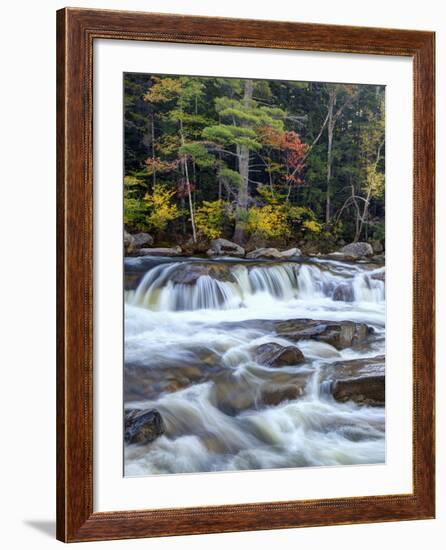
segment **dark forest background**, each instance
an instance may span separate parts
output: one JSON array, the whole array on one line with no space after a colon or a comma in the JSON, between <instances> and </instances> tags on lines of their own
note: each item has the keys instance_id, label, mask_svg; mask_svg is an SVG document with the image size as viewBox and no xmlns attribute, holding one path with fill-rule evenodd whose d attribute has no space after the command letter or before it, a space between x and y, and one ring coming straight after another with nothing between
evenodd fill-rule
<instances>
[{"instance_id":1,"label":"dark forest background","mask_svg":"<svg viewBox=\"0 0 446 550\"><path fill-rule=\"evenodd\" d=\"M249 247L292 244L308 250L326 252L350 242L365 241L384 245L385 119L384 86L155 75L125 73L124 78L124 223L128 232L148 231L158 244L179 244L194 251L205 249L210 238L224 237Z\"/></svg>"}]
</instances>

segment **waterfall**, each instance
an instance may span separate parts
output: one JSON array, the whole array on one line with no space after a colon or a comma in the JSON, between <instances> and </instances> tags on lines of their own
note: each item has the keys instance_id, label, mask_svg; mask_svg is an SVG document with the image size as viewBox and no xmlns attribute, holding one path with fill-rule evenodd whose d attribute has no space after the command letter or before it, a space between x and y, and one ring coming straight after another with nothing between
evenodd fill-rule
<instances>
[{"instance_id":1,"label":"waterfall","mask_svg":"<svg viewBox=\"0 0 446 550\"><path fill-rule=\"evenodd\" d=\"M385 300L384 281L372 278L365 268L353 265L348 269L340 270L335 262L322 264L284 262L280 263L261 263L251 264L247 262L220 264L216 262L185 262L164 263L152 268L145 274L136 289L126 293L126 303L158 311L191 311L204 309L219 310L244 308L254 300L269 300L285 302L296 300L310 301L327 299L339 301L381 303ZM206 266L224 266L226 276L221 278L206 272L187 284L178 281L177 275L189 267Z\"/></svg>"},{"instance_id":2,"label":"waterfall","mask_svg":"<svg viewBox=\"0 0 446 550\"><path fill-rule=\"evenodd\" d=\"M303 257L296 261L200 259L141 259L126 262L124 377L124 400L126 408L157 410L165 423L165 434L145 445L126 444L124 451L125 476L134 476L176 473L294 467L383 463L385 459L385 407L338 402L331 393L337 373L355 372L354 362L385 354L385 272L370 265ZM306 320L325 322L363 323L374 329L360 345L337 349L335 341L312 338L311 330L301 339L293 339L293 326L306 326ZM280 367L267 362L258 349L265 345L273 353L277 347L297 347L303 355L303 362L290 361Z\"/></svg>"},{"instance_id":3,"label":"waterfall","mask_svg":"<svg viewBox=\"0 0 446 550\"><path fill-rule=\"evenodd\" d=\"M355 301L370 302L382 302L385 298L385 286L383 281L372 279L368 273L361 273L356 275L353 281L353 288Z\"/></svg>"}]
</instances>

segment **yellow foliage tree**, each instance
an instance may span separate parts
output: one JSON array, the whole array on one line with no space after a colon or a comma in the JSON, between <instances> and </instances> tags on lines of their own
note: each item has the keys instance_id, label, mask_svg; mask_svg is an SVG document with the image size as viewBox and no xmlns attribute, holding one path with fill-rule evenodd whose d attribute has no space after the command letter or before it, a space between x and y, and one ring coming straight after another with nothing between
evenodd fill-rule
<instances>
[{"instance_id":1,"label":"yellow foliage tree","mask_svg":"<svg viewBox=\"0 0 446 550\"><path fill-rule=\"evenodd\" d=\"M144 202L149 212L146 218L148 224L155 229L160 231L164 230L169 222L174 220L179 217L180 213L176 204L172 203L172 199L175 194L175 191L168 190L164 185L158 184L154 186L152 193L147 193L144 197Z\"/></svg>"},{"instance_id":2,"label":"yellow foliage tree","mask_svg":"<svg viewBox=\"0 0 446 550\"><path fill-rule=\"evenodd\" d=\"M218 238L222 233L225 224L228 220L229 216L225 209L225 203L222 199L214 201L203 201L203 204L196 210L195 217L196 226L200 232L210 239Z\"/></svg>"},{"instance_id":3,"label":"yellow foliage tree","mask_svg":"<svg viewBox=\"0 0 446 550\"><path fill-rule=\"evenodd\" d=\"M266 238L277 238L285 236L289 234L289 228L286 215L282 208L275 207L270 204L268 204L262 207L251 207L248 211L246 225L247 231L252 234L257 234Z\"/></svg>"}]
</instances>

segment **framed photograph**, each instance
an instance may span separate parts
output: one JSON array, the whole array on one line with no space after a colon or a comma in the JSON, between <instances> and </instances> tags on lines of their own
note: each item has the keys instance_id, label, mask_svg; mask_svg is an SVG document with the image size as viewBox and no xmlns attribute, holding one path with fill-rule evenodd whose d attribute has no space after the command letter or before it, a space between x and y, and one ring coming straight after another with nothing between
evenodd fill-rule
<instances>
[{"instance_id":1,"label":"framed photograph","mask_svg":"<svg viewBox=\"0 0 446 550\"><path fill-rule=\"evenodd\" d=\"M68 542L434 518L434 33L430 32L65 8L57 13L58 280L57 419L57 538Z\"/></svg>"}]
</instances>

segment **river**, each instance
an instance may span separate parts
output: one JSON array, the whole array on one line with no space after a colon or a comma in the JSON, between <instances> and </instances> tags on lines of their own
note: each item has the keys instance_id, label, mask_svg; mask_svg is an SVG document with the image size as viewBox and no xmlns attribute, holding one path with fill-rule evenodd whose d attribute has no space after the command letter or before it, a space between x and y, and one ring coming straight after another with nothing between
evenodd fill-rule
<instances>
[{"instance_id":1,"label":"river","mask_svg":"<svg viewBox=\"0 0 446 550\"><path fill-rule=\"evenodd\" d=\"M382 360L385 352L385 286L382 267L372 264L308 258L284 262L225 259L214 260L140 257L125 259L125 338L124 403L126 409L156 409L162 416L166 432L148 444L125 444L125 476L177 473L380 463L385 462L385 408L382 403L369 404L367 400L335 400L332 389L336 378L373 374L373 361ZM278 367L259 360L259 348L265 344L298 347L304 357L303 361ZM347 321L353 326L367 325L367 337L342 345L326 336L327 322L342 323Z\"/></svg>"}]
</instances>

